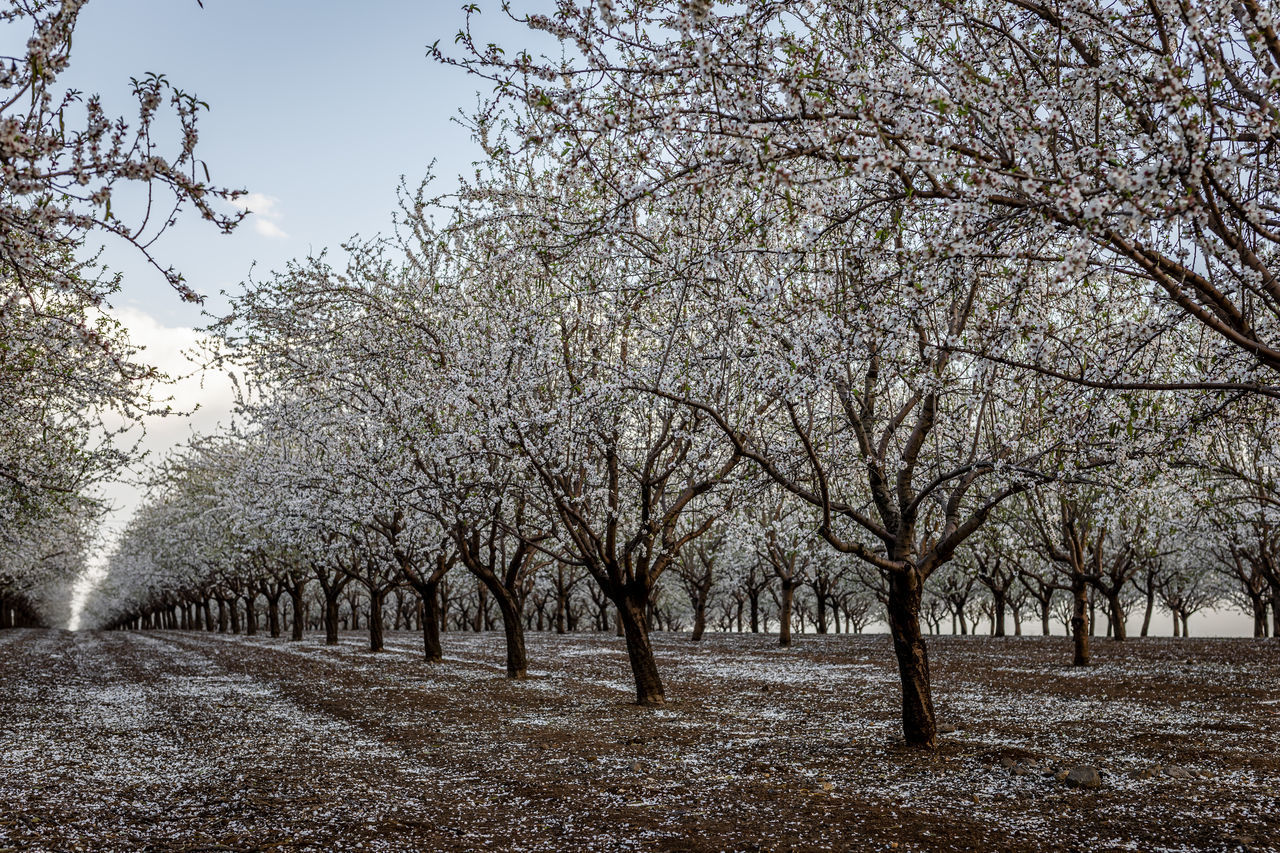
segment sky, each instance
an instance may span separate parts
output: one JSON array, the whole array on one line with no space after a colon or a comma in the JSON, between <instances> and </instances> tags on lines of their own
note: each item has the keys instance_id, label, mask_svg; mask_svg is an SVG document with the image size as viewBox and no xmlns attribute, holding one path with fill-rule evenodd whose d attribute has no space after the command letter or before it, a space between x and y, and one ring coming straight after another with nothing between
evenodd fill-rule
<instances>
[{"instance_id":1,"label":"sky","mask_svg":"<svg viewBox=\"0 0 1280 853\"><path fill-rule=\"evenodd\" d=\"M252 213L231 236L190 215L162 235L153 252L163 266L174 265L206 300L203 307L184 303L132 247L107 242L101 259L125 278L112 307L148 360L175 376L191 373L183 353L196 343L197 330L227 306L221 292L236 292L249 277L265 277L291 260L337 247L348 238L389 232L402 179L412 188L431 171L438 191L450 189L480 155L458 117L476 106L484 81L428 58L431 43L450 45L465 19L460 1L206 0L202 9L195 0L96 0L83 7L65 84L101 96L108 114L129 116L135 112L129 80L154 71L211 105L200 117L197 155L207 163L214 183L248 191L242 202ZM225 377L188 377L171 389L175 409L196 411L192 417L150 419L145 444L154 459L195 432L208 432L229 416L233 396ZM528 30L505 19L496 0L482 0L479 24L483 38L516 48L528 45ZM107 542L124 526L141 496L137 487L123 481L107 488L106 497L117 507L103 526ZM1193 617L1192 634L1246 634L1251 626L1240 614L1216 613ZM515 2L518 11L546 4Z\"/></svg>"}]
</instances>

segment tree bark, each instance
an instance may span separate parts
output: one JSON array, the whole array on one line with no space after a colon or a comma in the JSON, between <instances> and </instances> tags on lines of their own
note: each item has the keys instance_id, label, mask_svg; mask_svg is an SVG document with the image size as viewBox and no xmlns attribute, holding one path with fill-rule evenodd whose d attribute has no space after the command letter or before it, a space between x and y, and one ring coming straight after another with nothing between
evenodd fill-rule
<instances>
[{"instance_id":1,"label":"tree bark","mask_svg":"<svg viewBox=\"0 0 1280 853\"><path fill-rule=\"evenodd\" d=\"M302 640L304 635L305 620L302 597L302 587L300 583L289 590L290 596L292 618L291 633L291 640L296 641Z\"/></svg>"},{"instance_id":2,"label":"tree bark","mask_svg":"<svg viewBox=\"0 0 1280 853\"><path fill-rule=\"evenodd\" d=\"M920 630L919 615L922 587L919 573L913 568L904 571L895 571L889 577L888 617L900 674L902 693L902 715L904 738L908 744L934 750L937 745L936 720L931 697L930 677L926 644Z\"/></svg>"},{"instance_id":3,"label":"tree bark","mask_svg":"<svg viewBox=\"0 0 1280 853\"><path fill-rule=\"evenodd\" d=\"M694 604L694 619L691 637L691 641L697 642L701 640L705 631L706 623L707 591L701 589Z\"/></svg>"},{"instance_id":4,"label":"tree bark","mask_svg":"<svg viewBox=\"0 0 1280 853\"><path fill-rule=\"evenodd\" d=\"M244 596L245 604L245 632L247 636L255 636L257 633L258 625L255 604L257 593L248 593Z\"/></svg>"},{"instance_id":5,"label":"tree bark","mask_svg":"<svg viewBox=\"0 0 1280 853\"><path fill-rule=\"evenodd\" d=\"M516 601L506 590L493 590L501 614L506 645L506 661L507 677L513 679L522 679L527 677L527 658L522 617Z\"/></svg>"},{"instance_id":6,"label":"tree bark","mask_svg":"<svg viewBox=\"0 0 1280 853\"><path fill-rule=\"evenodd\" d=\"M325 629L326 635L325 644L329 646L338 646L339 605L337 592L331 596L326 590L325 603Z\"/></svg>"},{"instance_id":7,"label":"tree bark","mask_svg":"<svg viewBox=\"0 0 1280 853\"><path fill-rule=\"evenodd\" d=\"M792 609L794 598L794 582L787 579L781 579L781 598L779 618L780 622L779 629L779 645L788 648L791 644L791 625Z\"/></svg>"},{"instance_id":8,"label":"tree bark","mask_svg":"<svg viewBox=\"0 0 1280 853\"><path fill-rule=\"evenodd\" d=\"M369 590L370 607L367 627L369 634L370 651L377 652L382 651L384 647L383 633L383 618L382 609L385 592L372 586Z\"/></svg>"},{"instance_id":9,"label":"tree bark","mask_svg":"<svg viewBox=\"0 0 1280 853\"><path fill-rule=\"evenodd\" d=\"M660 706L665 704L665 693L653 653L645 620L646 601L643 596L638 604L634 604L625 599L615 602L617 606L617 620L625 636L629 659L636 686L637 705L646 706Z\"/></svg>"},{"instance_id":10,"label":"tree bark","mask_svg":"<svg viewBox=\"0 0 1280 853\"><path fill-rule=\"evenodd\" d=\"M279 596L278 594L274 596L268 595L268 625L269 635L273 638L279 638L281 632L280 627L280 619Z\"/></svg>"},{"instance_id":11,"label":"tree bark","mask_svg":"<svg viewBox=\"0 0 1280 853\"><path fill-rule=\"evenodd\" d=\"M1087 587L1083 577L1075 577L1072 582L1073 606L1073 613L1070 621L1074 648L1073 666L1088 666L1090 662L1090 648L1089 639L1090 635L1089 614L1090 605Z\"/></svg>"},{"instance_id":12,"label":"tree bark","mask_svg":"<svg viewBox=\"0 0 1280 853\"><path fill-rule=\"evenodd\" d=\"M1004 593L993 590L992 595L994 615L993 635L996 637L1006 637L1005 621L1006 609L1006 599Z\"/></svg>"},{"instance_id":13,"label":"tree bark","mask_svg":"<svg viewBox=\"0 0 1280 853\"><path fill-rule=\"evenodd\" d=\"M440 623L441 611L438 593L438 583L426 583L420 593L422 600L423 611L422 624L425 660L429 663L437 663L443 660L442 648L440 636Z\"/></svg>"},{"instance_id":14,"label":"tree bark","mask_svg":"<svg viewBox=\"0 0 1280 853\"><path fill-rule=\"evenodd\" d=\"M1144 617L1140 633L1140 637L1148 637L1150 625L1153 616L1155 597L1155 590L1154 585L1148 583L1148 587L1145 593L1145 604Z\"/></svg>"},{"instance_id":15,"label":"tree bark","mask_svg":"<svg viewBox=\"0 0 1280 853\"><path fill-rule=\"evenodd\" d=\"M1123 606L1118 593L1107 596L1111 626L1111 635L1114 641L1124 641L1127 636Z\"/></svg>"}]
</instances>

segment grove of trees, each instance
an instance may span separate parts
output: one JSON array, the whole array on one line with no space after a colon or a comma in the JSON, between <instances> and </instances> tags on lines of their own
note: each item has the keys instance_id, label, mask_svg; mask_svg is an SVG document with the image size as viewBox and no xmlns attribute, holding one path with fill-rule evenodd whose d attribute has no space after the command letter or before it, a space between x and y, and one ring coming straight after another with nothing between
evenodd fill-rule
<instances>
[{"instance_id":1,"label":"grove of trees","mask_svg":"<svg viewBox=\"0 0 1280 853\"><path fill-rule=\"evenodd\" d=\"M526 631L615 631L624 638L638 704L666 701L651 631L775 631L786 646L801 632L858 632L882 622L893 638L907 743L936 746L927 634L947 630L1046 634L1057 620L1069 629L1073 663L1088 665L1095 635L1125 641L1131 615L1152 633L1159 612L1180 636L1203 609L1235 606L1252 616L1255 636L1280 635L1280 286L1278 282L1280 42L1269 7L1255 2L1058 4L1016 0L715 4L706 0L595 0L524 18L532 48L484 43L469 26L433 55L481 79L488 95L471 119L484 160L455 192L406 194L394 236L354 242L245 285L210 331L210 358L242 379L235 421L219 433L195 439L152 470L150 495L116 545L85 618L95 626L285 633L364 628L378 651L386 625L422 631L425 662L441 660L450 630L503 630L508 676L527 675ZM42 574L30 557L65 539L68 566L84 558L86 523L27 509L21 523L5 520L4 600L24 612ZM76 459L96 431L75 425L129 362L109 359L100 375L81 370L90 403L66 402L68 427L47 443L16 422L4 456L56 481L60 448ZM54 279L50 298L11 299L3 323L23 329L19 307L84 296ZM38 267L13 262L5 279L28 289ZM212 189L171 180L181 197L198 201Z\"/></svg>"}]
</instances>

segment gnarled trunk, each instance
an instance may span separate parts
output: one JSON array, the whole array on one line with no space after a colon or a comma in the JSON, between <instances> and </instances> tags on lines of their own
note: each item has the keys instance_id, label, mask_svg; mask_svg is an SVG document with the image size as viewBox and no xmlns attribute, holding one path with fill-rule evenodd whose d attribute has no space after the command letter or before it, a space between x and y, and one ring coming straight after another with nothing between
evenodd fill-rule
<instances>
[{"instance_id":1,"label":"gnarled trunk","mask_svg":"<svg viewBox=\"0 0 1280 853\"><path fill-rule=\"evenodd\" d=\"M629 659L636 687L637 704L644 706L660 706L665 704L665 693L653 653L645 618L646 596L641 596L639 602L632 602L627 597L616 601L619 624L625 636Z\"/></svg>"},{"instance_id":2,"label":"gnarled trunk","mask_svg":"<svg viewBox=\"0 0 1280 853\"><path fill-rule=\"evenodd\" d=\"M1073 666L1087 666L1090 662L1090 648L1089 641L1090 633L1089 616L1090 608L1088 590L1083 577L1077 576L1072 579L1073 611L1070 621L1074 648Z\"/></svg>"},{"instance_id":3,"label":"gnarled trunk","mask_svg":"<svg viewBox=\"0 0 1280 853\"><path fill-rule=\"evenodd\" d=\"M515 598L504 589L493 589L494 596L498 603L502 618L506 645L506 669L508 678L521 679L527 677L527 660L522 615Z\"/></svg>"},{"instance_id":4,"label":"gnarled trunk","mask_svg":"<svg viewBox=\"0 0 1280 853\"><path fill-rule=\"evenodd\" d=\"M918 572L914 568L903 571L894 571L889 578L888 618L900 675L902 694L902 715L904 738L908 744L934 749L937 744L936 720L932 703L927 649L920 628L919 617L922 583Z\"/></svg>"},{"instance_id":5,"label":"gnarled trunk","mask_svg":"<svg viewBox=\"0 0 1280 853\"><path fill-rule=\"evenodd\" d=\"M419 591L421 596L423 609L422 624L425 660L430 663L441 662L443 658L440 634L440 605L438 589L438 582L429 582Z\"/></svg>"}]
</instances>

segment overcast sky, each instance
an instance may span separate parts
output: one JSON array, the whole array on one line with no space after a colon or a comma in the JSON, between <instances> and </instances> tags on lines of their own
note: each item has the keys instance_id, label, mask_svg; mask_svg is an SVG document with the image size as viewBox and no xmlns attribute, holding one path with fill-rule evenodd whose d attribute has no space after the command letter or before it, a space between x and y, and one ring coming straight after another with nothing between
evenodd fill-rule
<instances>
[{"instance_id":1,"label":"overcast sky","mask_svg":"<svg viewBox=\"0 0 1280 853\"><path fill-rule=\"evenodd\" d=\"M198 156L207 163L215 183L247 190L251 215L233 235L222 235L207 223L188 216L164 234L154 252L163 265L175 265L207 300L203 309L216 314L226 306L219 292L237 290L249 276L264 277L293 258L336 247L349 237L389 231L402 177L415 187L435 162L436 186L447 190L480 154L455 117L475 106L482 81L428 59L428 47L437 40L449 46L464 20L460 2L411 2L407 0L205 0L203 9L193 0L97 0L86 5L76 31L71 70L62 78L70 86L101 95L109 114L134 115L129 79L156 71L211 105L201 116ZM175 375L189 372L181 352L195 341L195 329L207 322L200 307L182 303L161 276L128 247L107 244L103 260L126 277L114 306L149 361ZM210 377L180 382L173 390L177 409L202 408L194 417L157 419L150 424L146 444L155 456L197 431L210 431L228 413L232 394L226 380ZM526 46L527 31L504 20L496 0L484 0L483 37L511 46ZM1246 634L1250 623L1238 614L1213 614L1193 618L1192 633ZM127 521L140 496L132 486L118 483L107 495L120 508L106 522L108 539ZM1159 619L1158 633L1168 633L1167 617ZM517 9L545 4L516 2Z\"/></svg>"}]
</instances>

